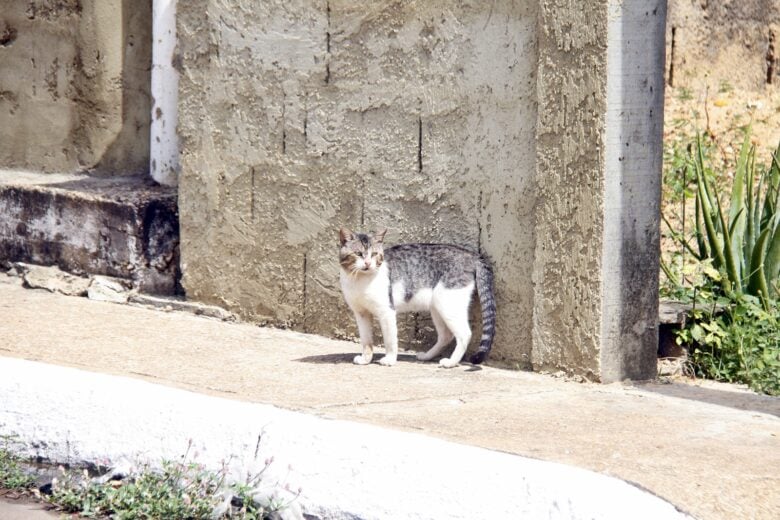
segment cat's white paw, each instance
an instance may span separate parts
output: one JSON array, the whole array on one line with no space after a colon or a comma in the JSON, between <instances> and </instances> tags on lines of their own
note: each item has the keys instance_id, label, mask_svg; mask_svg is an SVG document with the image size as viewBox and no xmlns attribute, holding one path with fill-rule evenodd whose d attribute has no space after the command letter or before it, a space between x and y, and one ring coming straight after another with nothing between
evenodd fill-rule
<instances>
[{"instance_id":1,"label":"cat's white paw","mask_svg":"<svg viewBox=\"0 0 780 520\"><path fill-rule=\"evenodd\" d=\"M434 357L436 356L431 356L426 352L421 352L416 355L416 359L422 361L430 361Z\"/></svg>"},{"instance_id":2,"label":"cat's white paw","mask_svg":"<svg viewBox=\"0 0 780 520\"><path fill-rule=\"evenodd\" d=\"M371 360L370 358L366 359L363 355L358 355L353 358L353 363L359 365L365 365L370 364Z\"/></svg>"},{"instance_id":3,"label":"cat's white paw","mask_svg":"<svg viewBox=\"0 0 780 520\"><path fill-rule=\"evenodd\" d=\"M459 365L459 362L451 360L452 359L446 358L442 358L439 362L439 366L446 368L451 368L455 367Z\"/></svg>"},{"instance_id":4,"label":"cat's white paw","mask_svg":"<svg viewBox=\"0 0 780 520\"><path fill-rule=\"evenodd\" d=\"M391 366L395 364L397 360L396 357L386 356L379 360L379 364L386 366Z\"/></svg>"}]
</instances>

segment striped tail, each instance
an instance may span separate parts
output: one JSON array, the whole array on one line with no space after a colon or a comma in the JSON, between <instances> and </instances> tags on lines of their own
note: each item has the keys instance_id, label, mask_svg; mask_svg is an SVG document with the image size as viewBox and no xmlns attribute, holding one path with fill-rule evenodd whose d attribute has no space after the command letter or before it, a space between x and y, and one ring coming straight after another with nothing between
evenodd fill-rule
<instances>
[{"instance_id":1,"label":"striped tail","mask_svg":"<svg viewBox=\"0 0 780 520\"><path fill-rule=\"evenodd\" d=\"M482 334L478 351L470 358L471 363L476 364L482 363L487 357L491 349L495 333L496 308L493 290L493 271L485 258L480 258L477 263L476 272L476 285L477 291L480 301L482 316Z\"/></svg>"}]
</instances>

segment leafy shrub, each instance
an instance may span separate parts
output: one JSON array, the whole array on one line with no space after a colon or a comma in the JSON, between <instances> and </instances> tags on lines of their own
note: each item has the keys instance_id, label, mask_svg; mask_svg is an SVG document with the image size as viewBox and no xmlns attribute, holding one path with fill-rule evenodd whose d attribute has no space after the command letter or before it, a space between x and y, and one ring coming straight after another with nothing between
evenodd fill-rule
<instances>
[{"instance_id":1,"label":"leafy shrub","mask_svg":"<svg viewBox=\"0 0 780 520\"><path fill-rule=\"evenodd\" d=\"M210 471L200 464L182 459L178 461L164 461L160 471L144 464L119 480L92 479L86 470L80 473L60 468L60 475L52 484L52 493L48 500L66 512L79 514L85 517L110 517L117 520L142 519L193 519L236 518L244 520L258 520L271 517L273 513L289 506L295 497L287 501L272 497L269 501L258 500L257 486L263 471L270 462L256 475L250 476L243 482L228 482L228 470L226 466L219 472Z\"/></svg>"},{"instance_id":2,"label":"leafy shrub","mask_svg":"<svg viewBox=\"0 0 780 520\"><path fill-rule=\"evenodd\" d=\"M780 145L766 168L757 167L748 129L736 161L733 176L714 170L708 158L710 147L697 135L694 142L687 147L687 158L678 142L671 153L665 153L665 191L674 202L680 202L682 209L677 228L664 218L674 240L681 246L680 251L671 254L672 264L662 260L662 269L667 278L661 294L694 303L693 315L686 328L679 332L677 342L689 346L692 370L698 375L726 381L746 383L756 390L771 394L780 394L780 220ZM695 204L690 230L686 229L685 204L692 194ZM727 208L718 191L731 181Z\"/></svg>"},{"instance_id":3,"label":"leafy shrub","mask_svg":"<svg viewBox=\"0 0 780 520\"><path fill-rule=\"evenodd\" d=\"M17 456L9 449L12 439L9 437L0 437L3 441L3 445L0 448L0 488L9 489L25 489L31 487L35 480L31 475L24 471L21 458Z\"/></svg>"},{"instance_id":4,"label":"leafy shrub","mask_svg":"<svg viewBox=\"0 0 780 520\"><path fill-rule=\"evenodd\" d=\"M746 383L754 390L772 395L780 395L780 310L776 302L771 302L768 311L757 297L741 294L721 308L712 305L694 310L692 324L679 333L678 342L693 345L689 361L696 375L723 381Z\"/></svg>"}]
</instances>

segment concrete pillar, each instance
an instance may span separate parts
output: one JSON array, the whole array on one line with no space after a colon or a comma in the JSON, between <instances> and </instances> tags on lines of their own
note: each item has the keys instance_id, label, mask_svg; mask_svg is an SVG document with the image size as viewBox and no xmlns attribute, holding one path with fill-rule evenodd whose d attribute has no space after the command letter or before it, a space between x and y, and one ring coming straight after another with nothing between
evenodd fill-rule
<instances>
[{"instance_id":1,"label":"concrete pillar","mask_svg":"<svg viewBox=\"0 0 780 520\"><path fill-rule=\"evenodd\" d=\"M535 286L532 363L536 369L561 369L606 382L627 378L646 379L656 374L660 186L662 149L665 0L606 0L588 3L588 8L562 8L555 2L543 2L540 14L537 143L537 179L540 198L536 218L536 251L533 274Z\"/></svg>"},{"instance_id":2,"label":"concrete pillar","mask_svg":"<svg viewBox=\"0 0 780 520\"><path fill-rule=\"evenodd\" d=\"M666 0L610 0L608 7L607 82L607 106L604 145L605 168L603 244L601 292L601 379L606 382L624 379L647 379L655 376L658 340L658 281L660 246L659 224L662 164Z\"/></svg>"},{"instance_id":3,"label":"concrete pillar","mask_svg":"<svg viewBox=\"0 0 780 520\"><path fill-rule=\"evenodd\" d=\"M151 89L153 101L150 134L150 173L154 180L164 185L173 186L178 184L179 161L178 137L176 131L178 119L178 72L173 65L174 52L176 47L176 0L153 0L153 42L151 82Z\"/></svg>"}]
</instances>

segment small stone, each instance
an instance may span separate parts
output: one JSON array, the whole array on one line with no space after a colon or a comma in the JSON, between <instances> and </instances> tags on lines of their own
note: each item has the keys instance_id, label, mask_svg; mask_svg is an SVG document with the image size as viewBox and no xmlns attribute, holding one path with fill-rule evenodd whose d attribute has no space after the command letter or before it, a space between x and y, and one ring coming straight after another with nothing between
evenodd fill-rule
<instances>
[{"instance_id":1,"label":"small stone","mask_svg":"<svg viewBox=\"0 0 780 520\"><path fill-rule=\"evenodd\" d=\"M88 287L90 282L88 278L84 278L67 273L53 266L40 266L31 264L17 263L14 266L21 276L23 281L23 285L28 288L41 289L72 296L84 296L87 292Z\"/></svg>"},{"instance_id":2,"label":"small stone","mask_svg":"<svg viewBox=\"0 0 780 520\"><path fill-rule=\"evenodd\" d=\"M86 294L89 299L97 301L104 301L116 303L126 303L129 296L129 290L119 279L102 276L94 276Z\"/></svg>"}]
</instances>

